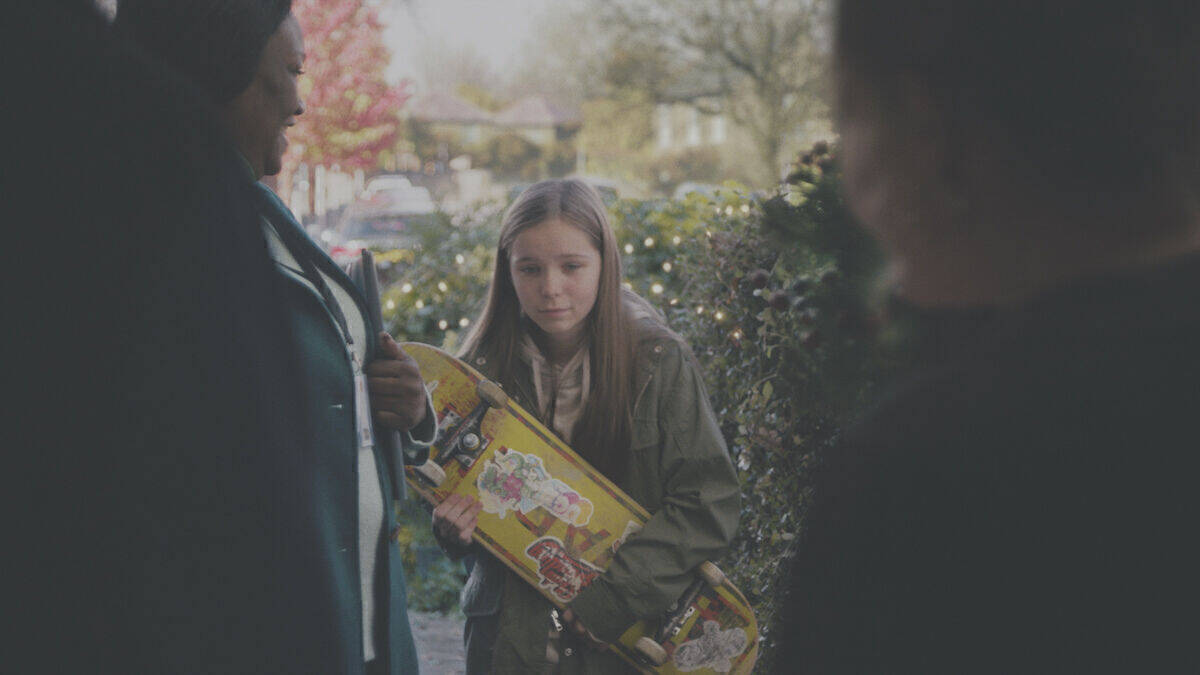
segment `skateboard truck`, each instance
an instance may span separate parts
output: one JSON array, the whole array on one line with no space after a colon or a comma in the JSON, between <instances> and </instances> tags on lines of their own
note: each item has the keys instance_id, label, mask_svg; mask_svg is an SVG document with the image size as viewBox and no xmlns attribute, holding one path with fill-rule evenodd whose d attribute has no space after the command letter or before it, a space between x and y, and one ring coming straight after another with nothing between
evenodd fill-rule
<instances>
[{"instance_id":1,"label":"skateboard truck","mask_svg":"<svg viewBox=\"0 0 1200 675\"><path fill-rule=\"evenodd\" d=\"M662 666L668 661L669 656L661 644L675 636L682 628L683 623L696 611L691 605L706 583L714 589L726 584L726 576L713 562L705 561L697 569L698 578L691 582L681 597L669 607L664 617L663 624L653 637L643 636L636 641L635 648L639 655L652 666ZM681 611L681 606L688 609Z\"/></svg>"},{"instance_id":2,"label":"skateboard truck","mask_svg":"<svg viewBox=\"0 0 1200 675\"><path fill-rule=\"evenodd\" d=\"M439 432L436 443L441 450L436 457L415 468L415 472L435 487L439 487L445 479L445 466L452 460L458 460L461 465L469 469L487 446L489 441L483 437L480 427L483 418L491 408L502 408L507 404L508 398L499 385L489 380L482 380L475 388L480 401L462 421L443 432Z\"/></svg>"}]
</instances>

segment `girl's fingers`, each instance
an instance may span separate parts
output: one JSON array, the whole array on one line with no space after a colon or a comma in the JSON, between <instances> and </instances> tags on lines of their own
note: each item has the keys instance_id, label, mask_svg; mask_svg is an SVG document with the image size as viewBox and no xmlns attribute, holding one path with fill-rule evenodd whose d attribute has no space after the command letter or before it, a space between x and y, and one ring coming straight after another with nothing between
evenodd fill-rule
<instances>
[{"instance_id":1,"label":"girl's fingers","mask_svg":"<svg viewBox=\"0 0 1200 675\"><path fill-rule=\"evenodd\" d=\"M451 495L434 509L433 516L433 526L436 532L444 536L449 535L454 528L453 523L461 514L463 508L457 495Z\"/></svg>"},{"instance_id":2,"label":"girl's fingers","mask_svg":"<svg viewBox=\"0 0 1200 675\"><path fill-rule=\"evenodd\" d=\"M472 518L462 527L459 533L459 539L464 544L470 543L473 532L477 524L477 519Z\"/></svg>"},{"instance_id":3,"label":"girl's fingers","mask_svg":"<svg viewBox=\"0 0 1200 675\"><path fill-rule=\"evenodd\" d=\"M465 509L454 518L455 525L460 528L465 528L469 522L473 522L476 518L476 513L468 509Z\"/></svg>"},{"instance_id":4,"label":"girl's fingers","mask_svg":"<svg viewBox=\"0 0 1200 675\"><path fill-rule=\"evenodd\" d=\"M443 501L435 506L433 513L435 517L443 514L457 502L458 495L454 494L451 494Z\"/></svg>"},{"instance_id":5,"label":"girl's fingers","mask_svg":"<svg viewBox=\"0 0 1200 675\"><path fill-rule=\"evenodd\" d=\"M436 506L433 512L433 527L436 533L445 539L454 538L465 544L470 543L471 536L477 524L477 518L482 509L482 503L470 496L458 494L451 494L443 502Z\"/></svg>"},{"instance_id":6,"label":"girl's fingers","mask_svg":"<svg viewBox=\"0 0 1200 675\"><path fill-rule=\"evenodd\" d=\"M433 515L447 521L452 521L457 519L467 507L467 505L461 495L452 494L437 507L436 507Z\"/></svg>"}]
</instances>

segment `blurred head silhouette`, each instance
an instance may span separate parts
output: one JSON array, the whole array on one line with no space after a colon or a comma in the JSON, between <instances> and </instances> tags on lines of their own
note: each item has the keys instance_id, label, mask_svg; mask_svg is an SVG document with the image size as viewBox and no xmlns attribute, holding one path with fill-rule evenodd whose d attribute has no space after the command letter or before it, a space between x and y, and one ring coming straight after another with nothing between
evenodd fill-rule
<instances>
[{"instance_id":1,"label":"blurred head silhouette","mask_svg":"<svg viewBox=\"0 0 1200 675\"><path fill-rule=\"evenodd\" d=\"M219 116L245 159L258 177L278 173L287 143L284 133L305 110L296 85L304 63L303 40L299 24L290 12L291 0L171 0L121 0L114 27L177 70L188 76L216 104Z\"/></svg>"},{"instance_id":2,"label":"blurred head silhouette","mask_svg":"<svg viewBox=\"0 0 1200 675\"><path fill-rule=\"evenodd\" d=\"M1082 1L846 0L840 3L836 31L837 105L848 196L854 212L891 253L898 293L920 304L938 306L1013 302L1078 277L1151 263L1197 248L1197 205L1200 173L1200 4L1178 0L1109 4Z\"/></svg>"}]
</instances>

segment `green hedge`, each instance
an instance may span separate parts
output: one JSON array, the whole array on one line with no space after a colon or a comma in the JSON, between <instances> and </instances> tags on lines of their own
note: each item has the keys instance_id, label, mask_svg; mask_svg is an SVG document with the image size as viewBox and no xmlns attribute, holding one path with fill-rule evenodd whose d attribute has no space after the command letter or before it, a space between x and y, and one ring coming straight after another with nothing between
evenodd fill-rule
<instances>
[{"instance_id":1,"label":"green hedge","mask_svg":"<svg viewBox=\"0 0 1200 675\"><path fill-rule=\"evenodd\" d=\"M422 342L453 350L482 308L492 269L502 206L485 204L471 210L469 214L453 218L443 213L431 221L424 221L412 231L418 240L412 248L377 252L376 257L381 287L382 313L386 330L401 340Z\"/></svg>"}]
</instances>

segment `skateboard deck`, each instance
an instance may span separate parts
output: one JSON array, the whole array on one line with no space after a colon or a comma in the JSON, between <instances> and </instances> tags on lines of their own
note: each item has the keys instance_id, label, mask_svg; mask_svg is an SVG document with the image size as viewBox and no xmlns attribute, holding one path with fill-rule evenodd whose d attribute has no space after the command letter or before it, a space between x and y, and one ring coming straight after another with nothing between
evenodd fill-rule
<instances>
[{"instance_id":1,"label":"skateboard deck","mask_svg":"<svg viewBox=\"0 0 1200 675\"><path fill-rule=\"evenodd\" d=\"M471 495L483 504L473 538L559 608L566 607L583 588L603 573L623 542L641 529L651 515L469 365L439 349L419 343L404 343L401 348L418 362L438 418L438 434L425 466L408 468L406 476L411 487L435 506L452 493ZM608 648L645 673L749 673L757 657L758 631L756 620L744 597L712 563L703 563L682 597L664 615L636 623Z\"/></svg>"}]
</instances>

